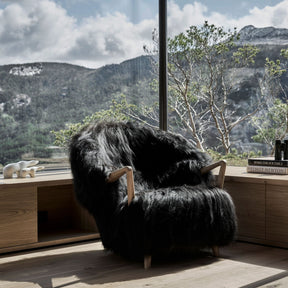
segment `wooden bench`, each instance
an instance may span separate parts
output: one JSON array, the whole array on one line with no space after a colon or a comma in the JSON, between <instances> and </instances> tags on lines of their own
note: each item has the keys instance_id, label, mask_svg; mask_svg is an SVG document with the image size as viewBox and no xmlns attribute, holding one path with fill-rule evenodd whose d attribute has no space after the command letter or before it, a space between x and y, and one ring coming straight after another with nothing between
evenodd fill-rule
<instances>
[{"instance_id":1,"label":"wooden bench","mask_svg":"<svg viewBox=\"0 0 288 288\"><path fill-rule=\"evenodd\" d=\"M14 251L68 243L99 238L96 225L94 219L83 209L78 205L74 198L73 191L73 182L70 172L59 172L47 174L40 173L34 178L16 179L0 179L0 253L4 253Z\"/></svg>"}]
</instances>

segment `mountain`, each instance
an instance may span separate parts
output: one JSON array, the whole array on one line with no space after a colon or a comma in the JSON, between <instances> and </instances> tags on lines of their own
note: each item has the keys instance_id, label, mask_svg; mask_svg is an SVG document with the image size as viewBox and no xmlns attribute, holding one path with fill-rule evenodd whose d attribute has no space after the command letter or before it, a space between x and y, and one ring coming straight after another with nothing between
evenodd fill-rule
<instances>
[{"instance_id":1,"label":"mountain","mask_svg":"<svg viewBox=\"0 0 288 288\"><path fill-rule=\"evenodd\" d=\"M238 43L238 44L242 45L246 44L255 45L262 45L260 44L269 45L288 45L288 29L282 28L269 27L261 28L257 28L252 25L248 25L241 29L239 33L240 35L240 39Z\"/></svg>"},{"instance_id":2,"label":"mountain","mask_svg":"<svg viewBox=\"0 0 288 288\"><path fill-rule=\"evenodd\" d=\"M260 90L258 82L260 77L261 78L265 71L265 61L267 57L271 60L279 59L281 50L288 48L288 29L283 29L271 27L259 28L250 25L240 29L240 40L236 42L237 46L236 48L247 44L254 45L260 49L260 50L255 59L255 63L251 68L235 69L240 71L234 72L234 87L230 95L230 99L232 99L236 110L238 106L239 113L243 110L249 111L254 105L260 95ZM245 122L237 128L232 131L232 140L234 143L234 147L240 152L245 152L261 150L264 154L268 154L272 151L267 150L266 145L255 143L250 139L255 133L255 129L251 126L249 122ZM288 71L281 76L281 82L283 90L278 92L277 97L287 102L288 88ZM288 67L288 61L286 61L286 67ZM237 117L237 112L235 116Z\"/></svg>"},{"instance_id":3,"label":"mountain","mask_svg":"<svg viewBox=\"0 0 288 288\"><path fill-rule=\"evenodd\" d=\"M0 66L0 164L4 164L21 159L22 155L29 152L31 157L50 157L51 149L46 149L53 144L51 130L63 129L67 123L76 123L81 121L84 117L102 109L109 108L111 99L123 93L132 104L144 103L149 105L158 100L157 94L151 87L150 83L154 77L152 65L149 56L141 56L119 64L107 65L97 69L89 69L84 67L63 63L31 63L7 65ZM264 70L266 56L273 60L278 59L281 49L288 48L288 29L277 29L272 27L262 28L256 28L250 25L243 28L240 32L241 39L237 42L238 47L247 44L257 45L261 50L256 57L254 67L242 69L235 68L231 74L234 85L230 95L231 100L236 112L236 117L254 105L259 93L258 77ZM253 149L264 149L257 144L251 142L251 137L255 132L247 122L233 132L232 139L238 151L245 151ZM288 78L287 72L281 79L287 94ZM214 135L208 144L213 146ZM278 97L287 97L283 94Z\"/></svg>"},{"instance_id":4,"label":"mountain","mask_svg":"<svg viewBox=\"0 0 288 288\"><path fill-rule=\"evenodd\" d=\"M56 127L61 124L56 121L55 117L61 117L64 122L75 121L79 121L88 113L92 113L101 109L107 108L112 96L131 90L140 82L151 79L151 73L149 73L151 64L147 57L140 57L138 58L126 61L118 65L108 65L98 69L88 69L83 67L62 63L33 63L18 65L12 65L0 66L0 107L2 107L2 112L15 116L18 120L25 120L33 118L39 123L49 122L47 123L55 122ZM27 114L25 109L31 110ZM63 111L67 112L63 115Z\"/></svg>"},{"instance_id":5,"label":"mountain","mask_svg":"<svg viewBox=\"0 0 288 288\"><path fill-rule=\"evenodd\" d=\"M0 66L0 163L4 164L10 161L15 161L20 158L23 153L33 152L35 157L48 157L50 152L46 147L53 143L51 131L65 128L65 124L80 122L84 117L102 109L108 108L113 97L124 93L129 100L135 104L142 102L149 104L151 100L151 89L149 84L153 78L151 63L148 56L125 61L120 64L109 65L96 69L91 69L64 63L32 63Z\"/></svg>"}]
</instances>

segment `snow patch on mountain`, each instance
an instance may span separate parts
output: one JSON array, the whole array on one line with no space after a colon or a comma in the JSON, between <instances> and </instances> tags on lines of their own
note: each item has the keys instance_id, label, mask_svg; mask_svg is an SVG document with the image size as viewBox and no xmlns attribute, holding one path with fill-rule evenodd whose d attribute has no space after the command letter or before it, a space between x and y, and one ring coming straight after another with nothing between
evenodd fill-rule
<instances>
[{"instance_id":1,"label":"snow patch on mountain","mask_svg":"<svg viewBox=\"0 0 288 288\"><path fill-rule=\"evenodd\" d=\"M30 97L26 94L24 94L20 93L22 94L17 94L15 98L13 100L13 108L18 108L24 106L28 106L31 102L31 97Z\"/></svg>"},{"instance_id":2,"label":"snow patch on mountain","mask_svg":"<svg viewBox=\"0 0 288 288\"><path fill-rule=\"evenodd\" d=\"M14 66L14 67L10 69L9 74L11 74L17 76L32 76L40 74L42 71L43 67L41 64L37 64L35 65L26 65Z\"/></svg>"}]
</instances>

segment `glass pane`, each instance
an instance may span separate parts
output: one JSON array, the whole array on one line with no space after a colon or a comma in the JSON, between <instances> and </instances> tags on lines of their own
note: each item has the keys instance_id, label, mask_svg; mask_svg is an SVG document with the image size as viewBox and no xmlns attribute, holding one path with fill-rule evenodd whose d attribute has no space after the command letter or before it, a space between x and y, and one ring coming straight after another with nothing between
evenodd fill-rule
<instances>
[{"instance_id":1,"label":"glass pane","mask_svg":"<svg viewBox=\"0 0 288 288\"><path fill-rule=\"evenodd\" d=\"M170 38L168 42L169 66L169 101L171 112L169 116L170 129L177 131L189 138L201 149L208 150L216 157L222 157L228 154L238 155L236 163L230 160L230 164L247 165L247 157L273 155L274 144L276 139L283 139L287 137L287 122L285 114L287 110L287 65L288 51L284 50L281 56L281 49L288 49L288 27L287 16L288 12L287 1L272 1L268 0L260 1L187 1L178 0L168 3L168 33ZM277 106L276 98L281 102Z\"/></svg>"},{"instance_id":2,"label":"glass pane","mask_svg":"<svg viewBox=\"0 0 288 288\"><path fill-rule=\"evenodd\" d=\"M150 47L153 47L152 34L158 26L158 1L91 1L75 0L71 1L42 0L38 1L0 1L0 150L0 165L4 165L22 160L37 160L46 168L68 166L67 155L60 145L66 141L61 137L55 146L55 135L50 131L59 131L74 123L82 123L83 119L98 111L97 117L103 118L106 114L128 118L139 117L144 121L146 117L135 110L144 105L151 107L158 101L157 90L153 85L153 79L157 78L154 72L154 66ZM59 137L66 136L62 133Z\"/></svg>"}]
</instances>

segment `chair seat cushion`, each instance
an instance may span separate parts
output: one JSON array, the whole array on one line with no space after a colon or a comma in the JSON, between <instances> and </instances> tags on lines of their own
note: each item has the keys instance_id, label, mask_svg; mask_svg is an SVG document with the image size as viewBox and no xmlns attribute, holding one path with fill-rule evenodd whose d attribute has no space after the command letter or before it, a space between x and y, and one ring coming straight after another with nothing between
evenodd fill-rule
<instances>
[{"instance_id":1,"label":"chair seat cushion","mask_svg":"<svg viewBox=\"0 0 288 288\"><path fill-rule=\"evenodd\" d=\"M164 188L136 193L135 198L128 207L127 203L127 199L123 199L114 215L113 230L113 239L111 242L111 247L107 247L115 252L130 258L141 257L146 254L150 254L154 255L169 250L174 247L184 247L186 246L198 248L227 245L233 241L236 233L236 218L233 203L228 193L219 188L209 188L203 185L193 186L183 185L183 186Z\"/></svg>"}]
</instances>

